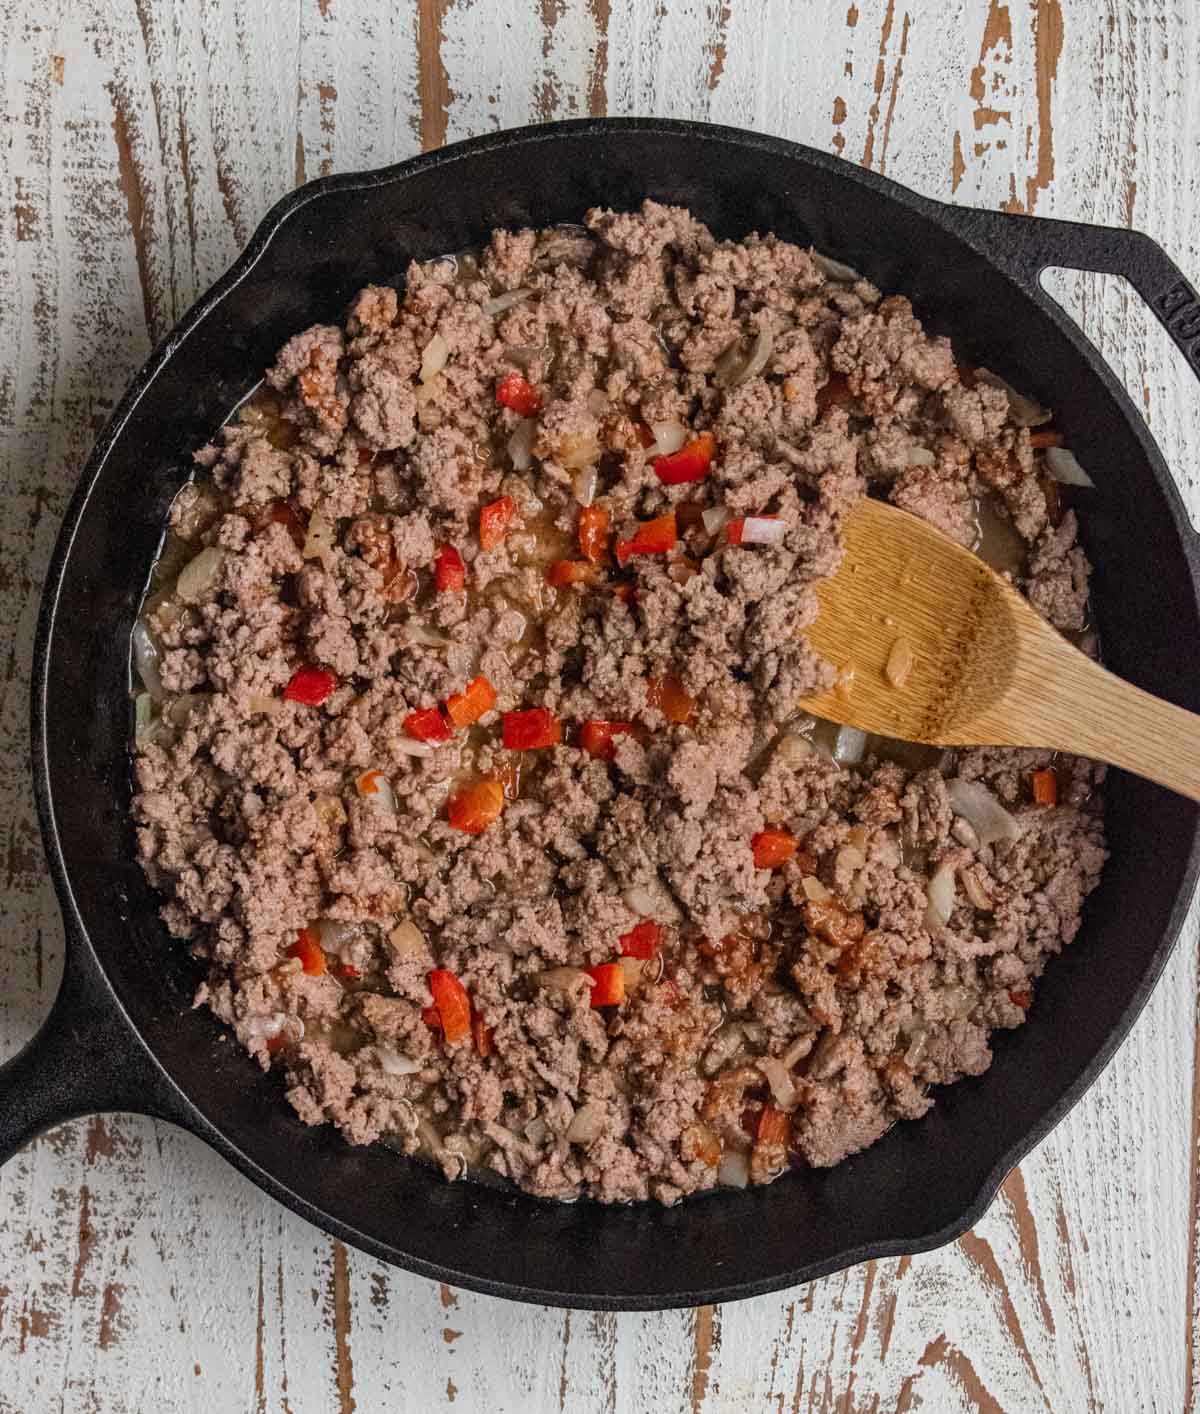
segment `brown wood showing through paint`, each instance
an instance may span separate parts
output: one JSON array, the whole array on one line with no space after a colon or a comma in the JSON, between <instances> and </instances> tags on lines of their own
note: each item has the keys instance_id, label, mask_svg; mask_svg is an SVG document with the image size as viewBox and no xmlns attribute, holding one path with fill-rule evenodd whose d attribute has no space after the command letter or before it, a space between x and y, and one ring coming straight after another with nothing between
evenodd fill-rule
<instances>
[{"instance_id":1,"label":"brown wood showing through paint","mask_svg":"<svg viewBox=\"0 0 1200 1414\"><path fill-rule=\"evenodd\" d=\"M1144 227L1195 277L1200 271L1199 119L1200 10L1188 0L836 0L535 0L208 0L201 6L158 0L0 0L6 140L0 146L0 593L1 597L0 804L6 945L0 952L0 1036L9 1055L44 1017L61 968L62 926L47 882L28 777L27 699L36 599L65 504L90 444L150 345L230 262L274 201L307 177L387 164L452 139L547 117L656 112L760 128L851 157L939 199ZM0 1414L228 1410L297 1414L396 1409L569 1414L767 1414L1178 1409L1195 1407L1200 1042L1194 914L1162 983L1114 1065L1066 1122L1022 1164L971 1236L935 1254L880 1260L796 1290L696 1312L589 1314L511 1305L389 1270L284 1212L188 1136L133 1116L86 1119L55 1129L0 1170ZM1191 507L1200 507L1200 419L1192 381L1142 308L1118 283L1070 274L1051 284L1144 410Z\"/></svg>"}]
</instances>

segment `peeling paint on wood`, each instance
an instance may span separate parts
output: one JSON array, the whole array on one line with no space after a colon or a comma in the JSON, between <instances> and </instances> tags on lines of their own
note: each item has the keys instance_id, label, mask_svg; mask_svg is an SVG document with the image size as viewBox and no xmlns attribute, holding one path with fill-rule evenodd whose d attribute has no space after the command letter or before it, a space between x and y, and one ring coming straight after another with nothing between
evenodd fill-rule
<instances>
[{"instance_id":1,"label":"peeling paint on wood","mask_svg":"<svg viewBox=\"0 0 1200 1414\"><path fill-rule=\"evenodd\" d=\"M182 5L163 0L0 0L6 140L0 152L0 489L0 593L2 866L7 942L0 954L0 1039L10 1055L46 1013L61 969L61 925L46 881L27 776L27 687L37 593L66 500L89 444L149 346L227 265L274 200L308 176L386 164L445 141L547 116L651 112L749 125L850 155L936 198L1147 228L1195 278L1200 272L1200 10L1182 0L816 0L802 24L789 0L269 0ZM285 1213L189 1136L132 1116L96 1117L56 1128L0 1171L0 1413L252 1410L291 1414L451 1407L458 1413L814 1414L827 1412L1191 1409L1200 1336L1200 1024L1195 913L1164 979L1115 1064L1058 1130L1026 1160L973 1233L940 1253L876 1262L796 1291L694 1312L629 1315L570 1313L510 1305L386 1269ZM1192 508L1200 507L1200 404L1190 372L1121 281L1059 272L1048 285L1104 352L1147 416Z\"/></svg>"}]
</instances>

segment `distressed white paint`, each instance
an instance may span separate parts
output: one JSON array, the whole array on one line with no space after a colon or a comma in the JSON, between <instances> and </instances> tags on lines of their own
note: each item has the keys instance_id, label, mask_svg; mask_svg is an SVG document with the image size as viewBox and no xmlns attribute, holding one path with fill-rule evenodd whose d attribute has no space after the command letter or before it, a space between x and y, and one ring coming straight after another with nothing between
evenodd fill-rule
<instances>
[{"instance_id":1,"label":"distressed white paint","mask_svg":"<svg viewBox=\"0 0 1200 1414\"><path fill-rule=\"evenodd\" d=\"M231 259L266 208L301 177L395 161L427 141L594 109L704 117L784 134L871 165L929 194L988 206L1032 200L1037 213L1138 225L1156 235L1194 277L1200 270L1200 14L1189 0L918 0L658 0L255 0L137 0L0 0L0 348L0 472L3 501L3 802L6 946L0 953L0 1054L29 1036L57 985L62 931L44 878L25 773L27 680L36 593L70 485L92 436L150 344ZM1188 1397L1197 1292L1188 1289L1197 938L1195 920L1118 1062L1022 1169L971 1238L911 1262L880 1262L797 1291L707 1312L615 1317L529 1309L438 1287L348 1252L270 1202L190 1137L138 1118L72 1124L29 1147L0 1174L0 1412L89 1411L464 1409L468 1410L807 1411L826 1409L1180 1410ZM1125 380L1198 509L1200 397L1181 359L1121 282L1064 274L1052 286ZM1061 14L1064 43L1039 116L1035 39ZM141 260L130 228L140 202Z\"/></svg>"}]
</instances>

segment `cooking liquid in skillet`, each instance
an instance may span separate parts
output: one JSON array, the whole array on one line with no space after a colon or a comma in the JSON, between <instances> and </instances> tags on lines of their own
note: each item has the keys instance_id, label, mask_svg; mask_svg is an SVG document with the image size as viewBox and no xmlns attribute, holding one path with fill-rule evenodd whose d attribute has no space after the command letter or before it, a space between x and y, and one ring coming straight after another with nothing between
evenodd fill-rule
<instances>
[{"instance_id":1,"label":"cooking liquid in skillet","mask_svg":"<svg viewBox=\"0 0 1200 1414\"><path fill-rule=\"evenodd\" d=\"M909 771L935 767L952 776L956 757L952 751L849 731L829 722L800 713L770 740L762 742L747 771L755 779L769 755L787 738L790 750L818 752L852 769L870 758L894 761ZM141 614L179 612L174 590L181 571L199 555L204 543L191 524L166 534L147 586ZM972 548L994 568L1017 577L1024 569L1024 545L991 494L978 499L973 513L978 532ZM413 1097L420 1154L450 1169L477 1170L484 1155L455 1135L448 1148L429 1102L437 1086L436 1072L426 1095ZM481 596L487 601L503 598L525 615L528 629L512 650L515 662L540 651L544 626L574 591L544 588L536 601L510 598L511 585L492 582ZM709 999L722 1004L724 1021L710 1039L723 1051L720 1070L752 1062L763 1052L756 1044L756 1024L749 1016L730 1013L723 1002L719 976L713 971L706 979ZM134 690L136 740L167 742L184 723L198 696L191 693L152 702L149 692ZM545 566L576 553L573 538L556 529L548 516L509 534L519 566ZM230 419L259 426L273 445L285 450L296 441L295 427L281 416L281 399L263 383ZM762 942L784 945L803 931L799 913L787 909L775 916L743 919L742 931ZM391 919L381 923L322 925L322 943L330 957L361 933L383 939L403 920ZM512 798L535 786L540 764L533 753L509 753L512 767L504 772L505 792ZM392 608L392 618L420 621L434 594L430 575L412 576L412 594ZM447 796L456 782L477 773L474 760L485 743L498 739L498 730L471 727L459 772L440 783ZM306 1035L324 1037L337 1050L347 1054L366 1043L362 1034L341 1023L319 1029L310 1022ZM229 497L203 473L194 479L206 503L226 511L233 508ZM382 972L338 980L345 990L389 991ZM475 251L449 257L460 280L479 280ZM476 454L489 459L506 457L506 447L500 442L478 448ZM925 867L922 852L905 849L907 862L916 870ZM652 980L670 961L666 954L647 964ZM436 846L425 840L431 868L439 866ZM699 1071L708 1080L715 1074L702 1058ZM760 1095L746 1092L752 1102L769 1094L764 1080ZM475 589L467 588L471 608L480 603ZM427 631L420 641L431 646L438 636ZM539 1122L529 1125L529 1137L536 1142ZM572 238L583 228L566 227L563 235ZM720 1042L726 1030L735 1044ZM340 538L348 521L336 527Z\"/></svg>"}]
</instances>

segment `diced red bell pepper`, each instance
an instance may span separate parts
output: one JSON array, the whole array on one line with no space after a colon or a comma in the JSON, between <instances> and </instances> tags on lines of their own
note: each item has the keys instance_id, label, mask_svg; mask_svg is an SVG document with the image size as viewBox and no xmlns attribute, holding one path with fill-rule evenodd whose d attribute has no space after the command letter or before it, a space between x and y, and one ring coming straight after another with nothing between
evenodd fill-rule
<instances>
[{"instance_id":1,"label":"diced red bell pepper","mask_svg":"<svg viewBox=\"0 0 1200 1414\"><path fill-rule=\"evenodd\" d=\"M504 748L511 750L533 750L558 745L561 741L561 723L547 708L534 708L528 710L504 713L502 727L502 737Z\"/></svg>"},{"instance_id":2,"label":"diced red bell pepper","mask_svg":"<svg viewBox=\"0 0 1200 1414\"><path fill-rule=\"evenodd\" d=\"M543 402L540 393L522 376L515 372L509 372L497 383L495 396L497 403L509 408L525 418L535 416L542 410Z\"/></svg>"},{"instance_id":3,"label":"diced red bell pepper","mask_svg":"<svg viewBox=\"0 0 1200 1414\"><path fill-rule=\"evenodd\" d=\"M636 597L635 585L627 582L616 582L611 587L611 591L614 597L627 605L633 602Z\"/></svg>"},{"instance_id":4,"label":"diced red bell pepper","mask_svg":"<svg viewBox=\"0 0 1200 1414\"><path fill-rule=\"evenodd\" d=\"M471 1025L474 1047L480 1057L486 1057L494 1052L495 1048L494 1039L494 1028L486 1025L482 1016L473 1012Z\"/></svg>"},{"instance_id":5,"label":"diced red bell pepper","mask_svg":"<svg viewBox=\"0 0 1200 1414\"><path fill-rule=\"evenodd\" d=\"M583 969L593 979L590 1006L597 1007L621 1004L625 999L625 972L619 963L608 963Z\"/></svg>"},{"instance_id":6,"label":"diced red bell pepper","mask_svg":"<svg viewBox=\"0 0 1200 1414\"><path fill-rule=\"evenodd\" d=\"M432 1029L441 1031L442 1027L441 1017L438 1009L434 1006L422 1008L421 1013L421 1017L424 1023Z\"/></svg>"},{"instance_id":7,"label":"diced red bell pepper","mask_svg":"<svg viewBox=\"0 0 1200 1414\"><path fill-rule=\"evenodd\" d=\"M1023 1009L1027 1009L1031 1004L1032 999L1031 994L1026 990L1009 990L1008 994L1013 1004Z\"/></svg>"},{"instance_id":8,"label":"diced red bell pepper","mask_svg":"<svg viewBox=\"0 0 1200 1414\"><path fill-rule=\"evenodd\" d=\"M485 778L464 786L451 796L447 805L448 822L452 827L469 834L480 834L499 817L504 805L504 788L498 780Z\"/></svg>"},{"instance_id":9,"label":"diced red bell pepper","mask_svg":"<svg viewBox=\"0 0 1200 1414\"><path fill-rule=\"evenodd\" d=\"M1030 431L1030 446L1034 449L1041 449L1053 447L1063 447L1065 439L1062 433L1050 428L1039 428Z\"/></svg>"},{"instance_id":10,"label":"diced red bell pepper","mask_svg":"<svg viewBox=\"0 0 1200 1414\"><path fill-rule=\"evenodd\" d=\"M659 709L669 721L676 724L687 724L692 718L696 708L696 700L687 693L678 677L670 674L660 679L649 678L647 688L647 701L650 706Z\"/></svg>"},{"instance_id":11,"label":"diced red bell pepper","mask_svg":"<svg viewBox=\"0 0 1200 1414\"><path fill-rule=\"evenodd\" d=\"M618 940L621 955L637 959L648 960L654 958L661 941L661 926L655 922L646 919L625 934L620 936Z\"/></svg>"},{"instance_id":12,"label":"diced red bell pepper","mask_svg":"<svg viewBox=\"0 0 1200 1414\"><path fill-rule=\"evenodd\" d=\"M635 424L635 431L642 448L647 449L653 445L656 439L653 431L645 422L639 422Z\"/></svg>"},{"instance_id":13,"label":"diced red bell pepper","mask_svg":"<svg viewBox=\"0 0 1200 1414\"><path fill-rule=\"evenodd\" d=\"M791 1122L788 1115L768 1102L763 1108L758 1120L755 1138L757 1143L786 1146L791 1138Z\"/></svg>"},{"instance_id":14,"label":"diced red bell pepper","mask_svg":"<svg viewBox=\"0 0 1200 1414\"><path fill-rule=\"evenodd\" d=\"M430 972L427 979L441 1023L446 1042L459 1041L471 1032L471 1009L468 994L456 976L448 970L436 969Z\"/></svg>"},{"instance_id":15,"label":"diced red bell pepper","mask_svg":"<svg viewBox=\"0 0 1200 1414\"><path fill-rule=\"evenodd\" d=\"M620 565L624 565L633 555L667 553L677 546L677 531L674 511L650 521L640 524L632 537L616 541L615 552Z\"/></svg>"},{"instance_id":16,"label":"diced red bell pepper","mask_svg":"<svg viewBox=\"0 0 1200 1414\"><path fill-rule=\"evenodd\" d=\"M446 711L453 724L460 729L472 725L495 706L497 698L494 688L486 677L481 675L472 680L461 693L452 694L446 701Z\"/></svg>"},{"instance_id":17,"label":"diced red bell pepper","mask_svg":"<svg viewBox=\"0 0 1200 1414\"><path fill-rule=\"evenodd\" d=\"M316 929L306 927L299 931L296 942L288 948L288 956L300 959L304 973L310 975L323 975L326 970L326 957L319 941L319 935Z\"/></svg>"},{"instance_id":18,"label":"diced red bell pepper","mask_svg":"<svg viewBox=\"0 0 1200 1414\"><path fill-rule=\"evenodd\" d=\"M606 555L611 519L610 513L603 507L592 505L581 509L579 518L578 535L581 552L589 561L598 562Z\"/></svg>"},{"instance_id":19,"label":"diced red bell pepper","mask_svg":"<svg viewBox=\"0 0 1200 1414\"><path fill-rule=\"evenodd\" d=\"M655 458L652 464L656 476L664 485L676 485L700 481L708 475L715 450L715 439L711 433L705 431L674 453Z\"/></svg>"},{"instance_id":20,"label":"diced red bell pepper","mask_svg":"<svg viewBox=\"0 0 1200 1414\"><path fill-rule=\"evenodd\" d=\"M1047 806L1056 805L1058 800L1058 786L1056 773L1051 767L1031 773L1031 782L1034 800L1036 804Z\"/></svg>"},{"instance_id":21,"label":"diced red bell pepper","mask_svg":"<svg viewBox=\"0 0 1200 1414\"><path fill-rule=\"evenodd\" d=\"M580 732L580 746L591 755L603 760L610 761L614 759L616 746L615 737L622 735L639 735L639 730L634 723L626 721L589 720L583 723Z\"/></svg>"},{"instance_id":22,"label":"diced red bell pepper","mask_svg":"<svg viewBox=\"0 0 1200 1414\"><path fill-rule=\"evenodd\" d=\"M461 592L465 590L466 576L466 569L460 554L456 548L450 545L444 545L439 550L435 558L435 584L438 592Z\"/></svg>"},{"instance_id":23,"label":"diced red bell pepper","mask_svg":"<svg viewBox=\"0 0 1200 1414\"><path fill-rule=\"evenodd\" d=\"M345 980L360 980L362 975L358 968L350 964L343 962L339 962L335 967L336 973Z\"/></svg>"},{"instance_id":24,"label":"diced red bell pepper","mask_svg":"<svg viewBox=\"0 0 1200 1414\"><path fill-rule=\"evenodd\" d=\"M439 707L432 707L415 711L406 717L403 725L406 735L416 740L426 742L443 742L449 740L452 734L451 729Z\"/></svg>"},{"instance_id":25,"label":"diced red bell pepper","mask_svg":"<svg viewBox=\"0 0 1200 1414\"><path fill-rule=\"evenodd\" d=\"M479 539L481 548L486 551L500 544L510 529L516 514L516 504L511 497L505 496L481 508L479 523Z\"/></svg>"},{"instance_id":26,"label":"diced red bell pepper","mask_svg":"<svg viewBox=\"0 0 1200 1414\"><path fill-rule=\"evenodd\" d=\"M582 586L593 585L599 582L603 573L597 565L584 561L559 560L550 565L546 573L548 584L560 588L578 585Z\"/></svg>"},{"instance_id":27,"label":"diced red bell pepper","mask_svg":"<svg viewBox=\"0 0 1200 1414\"><path fill-rule=\"evenodd\" d=\"M792 858L796 853L798 841L791 832L781 828L769 827L754 835L751 842L754 864L757 869L769 870L777 868Z\"/></svg>"},{"instance_id":28,"label":"diced red bell pepper","mask_svg":"<svg viewBox=\"0 0 1200 1414\"><path fill-rule=\"evenodd\" d=\"M337 680L334 674L324 669L308 666L297 669L283 691L285 699L315 706L324 702L333 692L337 686Z\"/></svg>"},{"instance_id":29,"label":"diced red bell pepper","mask_svg":"<svg viewBox=\"0 0 1200 1414\"><path fill-rule=\"evenodd\" d=\"M275 1035L267 1038L266 1043L266 1048L270 1054L274 1054L281 1050L286 1043L286 1038L284 1033L281 1031Z\"/></svg>"}]
</instances>

